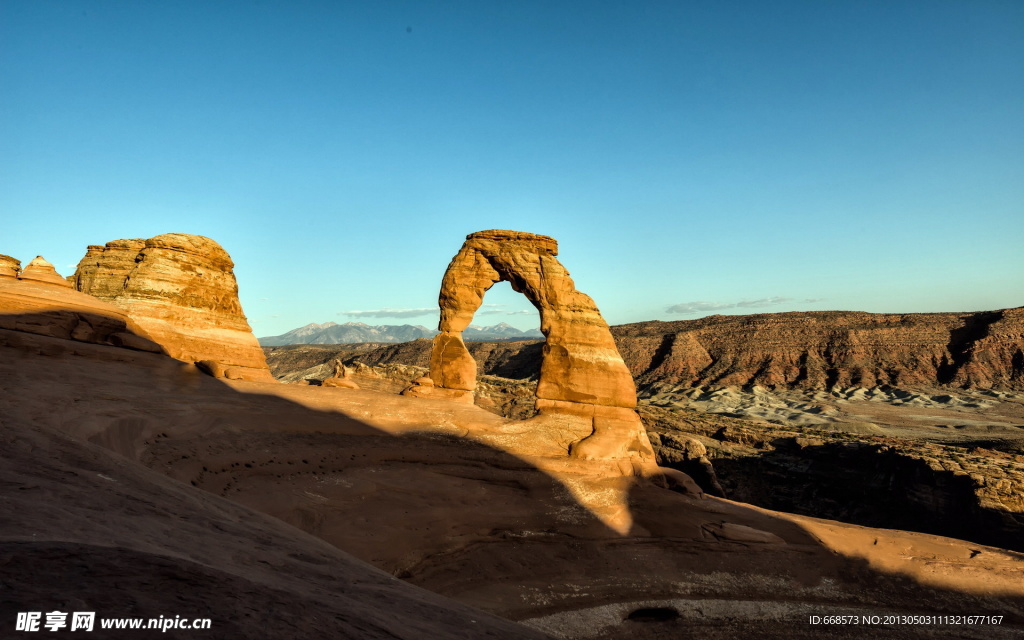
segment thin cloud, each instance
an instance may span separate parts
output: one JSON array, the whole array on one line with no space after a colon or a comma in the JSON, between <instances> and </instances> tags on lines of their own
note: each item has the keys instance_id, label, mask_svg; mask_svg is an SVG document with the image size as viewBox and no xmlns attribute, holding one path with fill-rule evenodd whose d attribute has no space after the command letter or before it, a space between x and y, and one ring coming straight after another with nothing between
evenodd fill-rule
<instances>
[{"instance_id":1,"label":"thin cloud","mask_svg":"<svg viewBox=\"0 0 1024 640\"><path fill-rule=\"evenodd\" d=\"M489 303L483 303L475 315L499 315L507 313L504 309L508 306L507 304Z\"/></svg>"},{"instance_id":2,"label":"thin cloud","mask_svg":"<svg viewBox=\"0 0 1024 640\"><path fill-rule=\"evenodd\" d=\"M530 315L535 314L538 312L534 309L535 310L525 310L511 311L505 312L505 315L513 316L518 315Z\"/></svg>"},{"instance_id":3,"label":"thin cloud","mask_svg":"<svg viewBox=\"0 0 1024 640\"><path fill-rule=\"evenodd\" d=\"M665 310L669 313L687 314L733 308L737 305L702 301L689 302L681 303L671 306Z\"/></svg>"},{"instance_id":4,"label":"thin cloud","mask_svg":"<svg viewBox=\"0 0 1024 640\"><path fill-rule=\"evenodd\" d=\"M746 309L768 307L793 301L793 298L781 297L777 296L752 300L745 300L733 303L729 303L698 301L686 302L673 305L667 308L665 312L680 314L694 314L704 312L716 311L739 308Z\"/></svg>"},{"instance_id":5,"label":"thin cloud","mask_svg":"<svg viewBox=\"0 0 1024 640\"><path fill-rule=\"evenodd\" d=\"M435 314L439 311L436 308L401 309L385 308L376 310L356 310L341 312L338 315L360 318L401 318L414 317Z\"/></svg>"},{"instance_id":6,"label":"thin cloud","mask_svg":"<svg viewBox=\"0 0 1024 640\"><path fill-rule=\"evenodd\" d=\"M749 301L740 301L734 306L745 308L756 308L780 304L792 301L792 298L782 297L770 297Z\"/></svg>"}]
</instances>

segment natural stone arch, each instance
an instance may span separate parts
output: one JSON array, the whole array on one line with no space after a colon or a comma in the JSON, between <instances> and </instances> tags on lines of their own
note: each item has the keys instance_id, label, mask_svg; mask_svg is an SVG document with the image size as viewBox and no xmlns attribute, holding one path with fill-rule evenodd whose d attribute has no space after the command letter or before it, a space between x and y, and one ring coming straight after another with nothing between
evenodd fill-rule
<instances>
[{"instance_id":1,"label":"natural stone arch","mask_svg":"<svg viewBox=\"0 0 1024 640\"><path fill-rule=\"evenodd\" d=\"M441 316L430 364L430 375L437 387L469 391L476 387L476 364L463 343L462 333L482 304L484 294L497 282L508 281L514 290L523 294L538 310L545 343L537 392L537 399L631 408L636 406L635 384L619 354L608 327L592 299L576 289L569 273L557 259L557 242L551 237L514 231L492 230L470 234L443 277L439 301Z\"/></svg>"},{"instance_id":2,"label":"natural stone arch","mask_svg":"<svg viewBox=\"0 0 1024 640\"><path fill-rule=\"evenodd\" d=\"M476 380L476 364L465 345L462 334L481 305L486 291L497 282L507 281L538 309L545 341L537 391L537 409L541 414L560 413L590 419L593 432L573 445L572 452L576 457L610 459L632 459L637 466L653 465L653 451L634 408L637 402L635 384L593 299L577 290L565 267L557 260L557 241L547 236L507 230L490 230L470 234L443 277L439 301L441 313L438 335L434 338L429 371L434 387L424 394L472 401Z\"/></svg>"}]
</instances>

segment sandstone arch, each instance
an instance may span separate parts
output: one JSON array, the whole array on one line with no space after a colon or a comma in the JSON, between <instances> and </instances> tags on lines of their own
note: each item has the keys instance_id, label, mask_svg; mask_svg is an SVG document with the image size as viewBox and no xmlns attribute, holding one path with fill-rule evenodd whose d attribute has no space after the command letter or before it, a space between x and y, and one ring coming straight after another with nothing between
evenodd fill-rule
<instances>
[{"instance_id":1,"label":"sandstone arch","mask_svg":"<svg viewBox=\"0 0 1024 640\"><path fill-rule=\"evenodd\" d=\"M434 383L433 394L471 401L476 384L476 365L461 336L481 305L485 292L498 281L509 281L513 289L525 295L539 311L545 342L537 392L537 409L542 414L571 414L591 421L592 434L573 444L571 451L575 457L599 459L629 459L642 465L653 464L654 454L634 408L637 402L635 384L593 299L576 289L569 273L557 259L557 241L547 236L507 230L491 230L471 233L443 276L439 301L441 313L438 336L434 338L429 375Z\"/></svg>"}]
</instances>

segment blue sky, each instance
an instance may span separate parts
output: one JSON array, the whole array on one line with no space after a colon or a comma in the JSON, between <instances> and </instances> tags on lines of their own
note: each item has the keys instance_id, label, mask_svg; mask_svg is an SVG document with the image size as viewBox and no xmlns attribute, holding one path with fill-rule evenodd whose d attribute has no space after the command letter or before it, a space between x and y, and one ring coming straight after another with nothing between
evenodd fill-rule
<instances>
[{"instance_id":1,"label":"blue sky","mask_svg":"<svg viewBox=\"0 0 1024 640\"><path fill-rule=\"evenodd\" d=\"M175 231L212 236L233 255L244 308L258 336L276 334L309 322L436 323L436 300L441 275L467 233L493 227L553 235L579 288L594 297L609 323L692 318L710 314L825 309L908 312L990 309L1024 305L1024 4L1018 1L564 2L195 2L0 0L0 251L26 261L42 253L67 276L90 244ZM536 324L528 303L502 283L488 295L485 323Z\"/></svg>"}]
</instances>

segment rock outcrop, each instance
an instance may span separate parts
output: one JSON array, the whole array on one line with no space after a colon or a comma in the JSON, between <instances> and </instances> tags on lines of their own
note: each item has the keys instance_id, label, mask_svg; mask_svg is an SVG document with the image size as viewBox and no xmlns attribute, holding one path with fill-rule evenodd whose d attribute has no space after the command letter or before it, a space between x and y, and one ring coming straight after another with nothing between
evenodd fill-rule
<instances>
[{"instance_id":1,"label":"rock outcrop","mask_svg":"<svg viewBox=\"0 0 1024 640\"><path fill-rule=\"evenodd\" d=\"M146 337L145 332L130 320L124 310L94 297L75 291L67 280L59 275L51 264L40 256L32 260L24 270L20 270L20 261L8 256L0 256L0 328L70 340L123 347L159 353L160 347Z\"/></svg>"},{"instance_id":2,"label":"rock outcrop","mask_svg":"<svg viewBox=\"0 0 1024 640\"><path fill-rule=\"evenodd\" d=\"M335 360L333 364L333 376L324 379L321 383L321 386L354 389L359 389L360 387L351 376L349 371L340 360Z\"/></svg>"},{"instance_id":3,"label":"rock outcrop","mask_svg":"<svg viewBox=\"0 0 1024 640\"><path fill-rule=\"evenodd\" d=\"M71 280L78 290L120 307L172 357L189 362L207 362L207 370L219 372L225 378L265 381L272 381L264 356L242 311L230 256L217 242L201 236L171 233L144 240L134 239L116 240L103 246L91 245Z\"/></svg>"},{"instance_id":4,"label":"rock outcrop","mask_svg":"<svg viewBox=\"0 0 1024 640\"><path fill-rule=\"evenodd\" d=\"M41 256L38 256L30 261L28 265L17 274L18 279L28 281L45 283L68 288L72 286L67 280L58 274L52 264L47 261Z\"/></svg>"},{"instance_id":5,"label":"rock outcrop","mask_svg":"<svg viewBox=\"0 0 1024 640\"><path fill-rule=\"evenodd\" d=\"M444 274L439 299L441 317L430 360L430 376L435 385L416 387L423 394L459 395L471 402L476 383L476 363L463 341L462 332L468 327L487 290L499 281L509 281L513 289L524 294L540 313L541 330L545 337L537 392L537 410L542 414L560 413L581 417L591 422L592 434L571 445L572 455L586 459L618 459L653 465L653 453L636 412L636 392L633 380L593 299L577 290L568 272L557 259L557 242L551 237L507 230L491 230L470 234Z\"/></svg>"},{"instance_id":6,"label":"rock outcrop","mask_svg":"<svg viewBox=\"0 0 1024 640\"><path fill-rule=\"evenodd\" d=\"M21 270L21 265L20 261L10 256L0 254L0 277L17 277L17 276Z\"/></svg>"}]
</instances>

